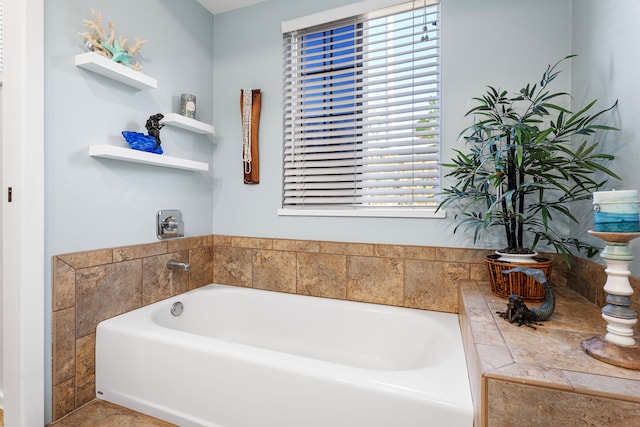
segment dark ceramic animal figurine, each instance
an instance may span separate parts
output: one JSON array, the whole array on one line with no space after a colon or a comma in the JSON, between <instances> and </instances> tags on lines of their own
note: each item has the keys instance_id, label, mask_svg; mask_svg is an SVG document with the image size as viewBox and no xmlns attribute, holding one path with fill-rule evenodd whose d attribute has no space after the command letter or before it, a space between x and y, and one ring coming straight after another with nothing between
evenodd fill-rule
<instances>
[{"instance_id":1,"label":"dark ceramic animal figurine","mask_svg":"<svg viewBox=\"0 0 640 427\"><path fill-rule=\"evenodd\" d=\"M541 323L537 323L533 313L526 305L520 296L516 294L510 294L508 300L506 312L496 312L502 317L512 323L516 322L520 326L525 325L534 329L538 329L533 325L542 325Z\"/></svg>"},{"instance_id":2,"label":"dark ceramic animal figurine","mask_svg":"<svg viewBox=\"0 0 640 427\"><path fill-rule=\"evenodd\" d=\"M537 322L548 320L552 314L555 308L555 297L552 288L543 271L529 267L516 267L514 269L503 271L504 274L509 274L513 272L522 272L527 275L532 277L545 287L545 296L542 306L529 309L519 295L513 294L509 296L509 300L506 312L497 312L503 318L507 320L511 323L517 322L519 326L525 325L534 329L536 329L535 325L543 325Z\"/></svg>"},{"instance_id":3,"label":"dark ceramic animal figurine","mask_svg":"<svg viewBox=\"0 0 640 427\"><path fill-rule=\"evenodd\" d=\"M160 129L165 126L159 122L164 118L164 114L158 113L157 114L150 116L147 121L145 126L148 132L148 135L154 137L156 141L156 149L161 146L160 133Z\"/></svg>"}]
</instances>

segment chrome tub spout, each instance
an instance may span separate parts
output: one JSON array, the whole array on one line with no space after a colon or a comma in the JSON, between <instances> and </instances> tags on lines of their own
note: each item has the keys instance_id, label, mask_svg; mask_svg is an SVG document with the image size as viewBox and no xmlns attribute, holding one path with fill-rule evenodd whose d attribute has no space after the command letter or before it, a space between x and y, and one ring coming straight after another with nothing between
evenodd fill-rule
<instances>
[{"instance_id":1,"label":"chrome tub spout","mask_svg":"<svg viewBox=\"0 0 640 427\"><path fill-rule=\"evenodd\" d=\"M189 271L190 267L190 263L176 260L169 260L167 263L167 267L170 269L177 269L185 271Z\"/></svg>"}]
</instances>

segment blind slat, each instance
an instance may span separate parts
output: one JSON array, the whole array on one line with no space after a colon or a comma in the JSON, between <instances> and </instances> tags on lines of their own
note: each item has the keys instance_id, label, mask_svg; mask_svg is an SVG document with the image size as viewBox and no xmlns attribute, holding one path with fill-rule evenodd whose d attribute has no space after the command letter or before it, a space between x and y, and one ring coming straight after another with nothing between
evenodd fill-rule
<instances>
[{"instance_id":1,"label":"blind slat","mask_svg":"<svg viewBox=\"0 0 640 427\"><path fill-rule=\"evenodd\" d=\"M436 146L432 145L395 147L391 146L376 148L372 148L364 150L360 150L357 145L352 145L350 150L326 152L326 151L306 153L305 152L299 153L294 151L284 155L287 163L293 163L294 159L298 163L302 163L312 161L318 161L334 159L343 159L351 154L354 150L358 150L357 155L371 159L379 158L392 159L399 155L431 155L438 161L438 150Z\"/></svg>"},{"instance_id":2,"label":"blind slat","mask_svg":"<svg viewBox=\"0 0 640 427\"><path fill-rule=\"evenodd\" d=\"M425 116L409 121L407 120L398 124L376 120L360 120L355 123L350 123L337 120L324 123L316 124L319 121L309 122L305 125L300 123L294 123L295 128L289 131L286 139L293 138L297 138L318 136L318 132L339 131L343 131L347 134L357 132L362 132L362 130L369 132L378 132L402 129L413 129L415 136L423 136L428 129L438 128L440 124L437 115ZM337 133L329 136L339 136Z\"/></svg>"},{"instance_id":3,"label":"blind slat","mask_svg":"<svg viewBox=\"0 0 640 427\"><path fill-rule=\"evenodd\" d=\"M305 166L301 168L297 166L296 170L307 171L313 168L318 169L340 167L344 167L350 169L361 166L366 166L370 168L387 167L393 165L400 170L405 170L408 163L414 163L417 161L437 163L438 155L428 155L430 154L416 155L409 154L407 155L386 156L378 157L364 157L356 159L342 159L338 158L332 159L330 158L317 161L303 160ZM285 169L291 169L291 166L285 166Z\"/></svg>"},{"instance_id":4,"label":"blind slat","mask_svg":"<svg viewBox=\"0 0 640 427\"><path fill-rule=\"evenodd\" d=\"M324 145L312 147L298 146L286 146L284 152L285 156L312 155L316 154L329 156L331 154L358 150L362 151L371 150L385 150L385 153L393 154L399 152L405 151L426 152L435 154L439 154L439 139L435 138L430 138L424 140L422 145L412 144L400 145L393 141L369 141L369 143L363 144L354 142L336 146L330 146Z\"/></svg>"},{"instance_id":5,"label":"blind slat","mask_svg":"<svg viewBox=\"0 0 640 427\"><path fill-rule=\"evenodd\" d=\"M326 118L303 118L299 119L285 118L285 126L295 127L300 126L310 130L325 129L329 123L334 123L334 126L339 126L341 122L346 127L353 124L344 123L344 120L336 116L330 116ZM421 111L419 115L415 115L413 106L402 106L394 108L394 116L409 116L416 120L421 124L426 123L425 121L436 121L438 126L440 115L434 111L440 110L439 105L429 105L429 109L435 112L431 112L427 110ZM366 114L360 114L356 117L360 119L363 126L385 123L387 122L387 118L381 118L379 112L373 111Z\"/></svg>"},{"instance_id":6,"label":"blind slat","mask_svg":"<svg viewBox=\"0 0 640 427\"><path fill-rule=\"evenodd\" d=\"M368 132L364 136L352 135L338 135L325 139L310 139L304 140L296 137L296 141L289 142L289 146L306 146L325 145L329 146L342 145L348 143L352 143L354 139L360 142L381 142L391 140L398 144L411 144L415 143L415 136L424 136L426 137L434 135L434 132L417 132L409 131L407 132L399 132L391 134L385 132L381 133ZM354 131L353 134L358 133Z\"/></svg>"},{"instance_id":7,"label":"blind slat","mask_svg":"<svg viewBox=\"0 0 640 427\"><path fill-rule=\"evenodd\" d=\"M354 190L354 184L345 182L339 182L329 188L320 183L310 183L290 185L286 187L285 197L290 197L296 194L322 194L329 194L334 191L339 190ZM433 186L440 182L434 179L429 180L423 179L424 180L407 181L387 181L365 182L361 185L370 189L370 191L380 192L391 191L405 191L406 187L411 186L417 187L426 186Z\"/></svg>"},{"instance_id":8,"label":"blind slat","mask_svg":"<svg viewBox=\"0 0 640 427\"><path fill-rule=\"evenodd\" d=\"M309 197L303 198L285 198L284 203L288 207L316 205L315 207L327 206L328 207L333 205L342 206L370 207L387 206L425 207L434 207L439 203L436 195L425 195L421 196L411 195L405 197L398 196L392 197L381 197L351 196L343 198L333 198L327 197L313 198Z\"/></svg>"},{"instance_id":9,"label":"blind slat","mask_svg":"<svg viewBox=\"0 0 640 427\"><path fill-rule=\"evenodd\" d=\"M285 168L284 172L285 176L298 175L310 176L317 175L329 175L333 176L338 175L352 175L354 176L367 173L371 174L380 173L386 172L391 173L397 173L398 171L404 169L398 169L397 165L385 165L375 164L373 165L351 165L348 167L337 166L333 167L326 165L320 168L307 167L303 168ZM438 169L437 163L433 162L425 169L434 170Z\"/></svg>"},{"instance_id":10,"label":"blind slat","mask_svg":"<svg viewBox=\"0 0 640 427\"><path fill-rule=\"evenodd\" d=\"M425 170L423 171L406 171L402 172L394 171L384 173L362 173L358 175L359 180L363 182L382 182L390 180L425 179L433 180L440 183L438 170ZM343 182L347 182L341 176L335 175L318 175L314 176L298 175L289 175L285 177L285 188L297 185L313 184L330 183L329 186ZM353 180L353 173L349 179ZM351 185L354 186L353 182Z\"/></svg>"}]
</instances>

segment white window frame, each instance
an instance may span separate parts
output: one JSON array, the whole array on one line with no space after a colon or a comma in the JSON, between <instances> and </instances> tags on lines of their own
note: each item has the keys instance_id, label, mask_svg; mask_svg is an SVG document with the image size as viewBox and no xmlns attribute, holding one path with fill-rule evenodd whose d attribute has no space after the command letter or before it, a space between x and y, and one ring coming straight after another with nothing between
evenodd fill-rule
<instances>
[{"instance_id":1,"label":"white window frame","mask_svg":"<svg viewBox=\"0 0 640 427\"><path fill-rule=\"evenodd\" d=\"M358 217L397 217L411 218L415 217L426 218L446 218L446 213L443 209L435 213L435 206L403 207L386 206L382 207L358 206L323 206L316 208L306 206L302 208L289 207L284 205L284 192L283 195L283 207L278 210L278 215L285 216L335 216ZM364 14L397 5L406 4L407 0L367 0L288 21L282 23L282 30L283 34L316 26ZM434 5L434 1L430 0L426 2L414 1L416 8L425 5ZM440 144L438 155L442 154L442 148Z\"/></svg>"}]
</instances>

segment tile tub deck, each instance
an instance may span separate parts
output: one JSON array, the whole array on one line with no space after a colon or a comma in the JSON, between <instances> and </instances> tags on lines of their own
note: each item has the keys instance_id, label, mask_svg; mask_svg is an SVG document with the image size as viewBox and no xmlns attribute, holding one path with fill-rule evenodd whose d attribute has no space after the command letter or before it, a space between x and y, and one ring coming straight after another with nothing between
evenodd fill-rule
<instances>
[{"instance_id":1,"label":"tile tub deck","mask_svg":"<svg viewBox=\"0 0 640 427\"><path fill-rule=\"evenodd\" d=\"M606 324L601 316L600 308L566 286L554 288L556 295L556 308L551 318L536 330L510 323L494 312L506 310L506 301L493 295L489 284L484 282L469 282L460 287L460 319L475 408L475 426L547 426L551 425L640 426L640 371L629 370L604 363L593 358L581 350L582 340L606 333Z\"/></svg>"}]
</instances>

